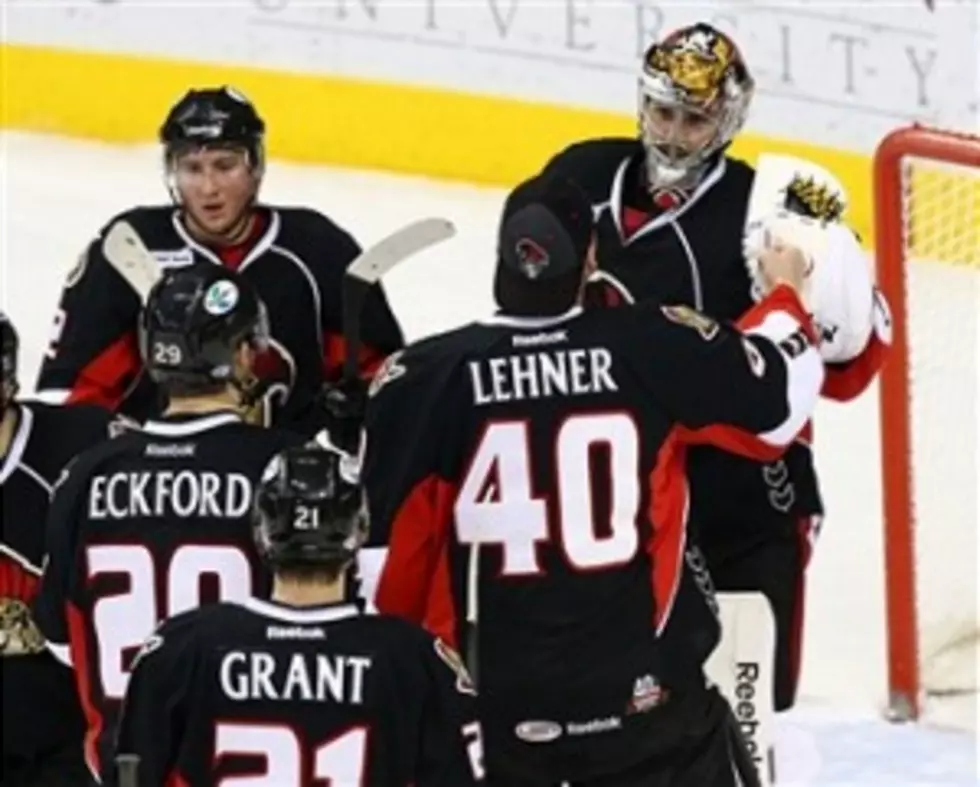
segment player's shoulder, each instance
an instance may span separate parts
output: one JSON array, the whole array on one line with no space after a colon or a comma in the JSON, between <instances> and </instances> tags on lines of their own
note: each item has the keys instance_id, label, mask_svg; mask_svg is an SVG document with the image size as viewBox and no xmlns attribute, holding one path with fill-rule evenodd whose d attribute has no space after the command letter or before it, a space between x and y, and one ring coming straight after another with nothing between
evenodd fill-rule
<instances>
[{"instance_id":1,"label":"player's shoulder","mask_svg":"<svg viewBox=\"0 0 980 787\"><path fill-rule=\"evenodd\" d=\"M216 451L236 464L243 464L251 468L251 472L261 472L275 455L291 447L302 445L307 441L307 437L296 432L276 427L267 427L242 421L224 425L222 429L211 432L208 436L211 452Z\"/></svg>"},{"instance_id":2,"label":"player's shoulder","mask_svg":"<svg viewBox=\"0 0 980 787\"><path fill-rule=\"evenodd\" d=\"M357 635L367 640L372 640L375 647L385 650L390 658L397 660L403 658L413 664L421 664L429 657L437 655L436 638L422 627L399 616L383 613L372 610L347 619L349 624L357 631Z\"/></svg>"},{"instance_id":3,"label":"player's shoulder","mask_svg":"<svg viewBox=\"0 0 980 787\"><path fill-rule=\"evenodd\" d=\"M753 166L744 160L730 156L725 156L725 173L722 181L730 188L744 194L746 199L751 190L755 176L755 170Z\"/></svg>"},{"instance_id":4,"label":"player's shoulder","mask_svg":"<svg viewBox=\"0 0 980 787\"><path fill-rule=\"evenodd\" d=\"M277 216L280 223L280 236L281 240L308 263L318 267L328 266L342 271L350 260L359 252L360 248L353 235L334 220L318 210L309 207L295 206L264 206Z\"/></svg>"},{"instance_id":5,"label":"player's shoulder","mask_svg":"<svg viewBox=\"0 0 980 787\"><path fill-rule=\"evenodd\" d=\"M369 390L369 398L374 398L384 390L398 390L400 395L407 389L418 387L441 388L464 370L467 361L479 355L498 338L500 331L493 326L475 322L457 328L420 339L389 355L377 370Z\"/></svg>"},{"instance_id":6,"label":"player's shoulder","mask_svg":"<svg viewBox=\"0 0 980 787\"><path fill-rule=\"evenodd\" d=\"M575 181L591 195L593 199L607 198L613 178L616 172L625 160L643 155L643 147L638 139L626 137L602 137L577 142L570 145L554 156L545 167L545 173L565 176Z\"/></svg>"},{"instance_id":7,"label":"player's shoulder","mask_svg":"<svg viewBox=\"0 0 980 787\"><path fill-rule=\"evenodd\" d=\"M53 434L61 432L62 436L72 437L76 436L108 436L109 425L114 421L115 417L109 410L98 405L88 404L54 404L28 399L19 403L25 410L30 412L36 429L42 429Z\"/></svg>"},{"instance_id":8,"label":"player's shoulder","mask_svg":"<svg viewBox=\"0 0 980 787\"><path fill-rule=\"evenodd\" d=\"M247 613L241 606L230 602L220 602L190 609L163 620L144 641L136 659L136 663L157 652L168 653L173 660L185 660L189 655L208 647L209 643L219 641L223 646L230 644L229 639L234 637Z\"/></svg>"},{"instance_id":9,"label":"player's shoulder","mask_svg":"<svg viewBox=\"0 0 980 787\"><path fill-rule=\"evenodd\" d=\"M198 636L203 632L218 632L219 637L229 628L234 628L250 616L245 606L236 602L222 601L190 609L168 618L161 623L157 630L165 638L169 636L174 640Z\"/></svg>"},{"instance_id":10,"label":"player's shoulder","mask_svg":"<svg viewBox=\"0 0 980 787\"><path fill-rule=\"evenodd\" d=\"M376 631L384 634L386 643L392 651L396 660L400 661L406 669L415 670L421 667L439 683L455 679L456 689L463 694L476 695L475 685L460 654L450 643L415 624L396 616L377 614L363 617L365 625L373 626Z\"/></svg>"},{"instance_id":11,"label":"player's shoulder","mask_svg":"<svg viewBox=\"0 0 980 787\"><path fill-rule=\"evenodd\" d=\"M96 474L107 464L113 463L123 456L141 454L149 437L136 426L123 428L109 439L99 440L78 451L67 465L59 480L59 484L69 479L77 483Z\"/></svg>"},{"instance_id":12,"label":"player's shoulder","mask_svg":"<svg viewBox=\"0 0 980 787\"><path fill-rule=\"evenodd\" d=\"M174 231L174 223L175 209L172 204L160 204L156 205L142 205L131 207L116 214L104 223L98 235L103 236L116 224L124 221L132 225L138 234L150 245L162 234L171 235Z\"/></svg>"},{"instance_id":13,"label":"player's shoulder","mask_svg":"<svg viewBox=\"0 0 980 787\"><path fill-rule=\"evenodd\" d=\"M242 441L249 445L254 446L256 450L276 453L291 447L304 444L308 440L305 436L290 430L273 426L269 427L243 422L234 429L235 434L239 436Z\"/></svg>"}]
</instances>

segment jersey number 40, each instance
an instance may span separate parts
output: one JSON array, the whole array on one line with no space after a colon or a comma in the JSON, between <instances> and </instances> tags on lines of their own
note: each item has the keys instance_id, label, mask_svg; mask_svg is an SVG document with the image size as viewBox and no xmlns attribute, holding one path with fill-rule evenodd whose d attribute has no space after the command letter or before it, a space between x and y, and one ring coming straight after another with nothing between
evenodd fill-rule
<instances>
[{"instance_id":1,"label":"jersey number 40","mask_svg":"<svg viewBox=\"0 0 980 787\"><path fill-rule=\"evenodd\" d=\"M555 439L553 460L555 480L547 486L555 490L559 541L569 564L576 569L588 571L626 564L635 557L639 544L637 518L642 498L639 479L640 435L634 419L626 413L599 413L571 416L562 423ZM470 463L455 505L456 532L460 542L475 545L496 545L502 547L502 574L512 576L541 574L536 544L549 540L548 500L534 494L530 425L524 420L489 423ZM601 534L595 520L593 466L591 457L597 449L606 449L608 476L603 477L611 493L611 510Z\"/></svg>"}]
</instances>

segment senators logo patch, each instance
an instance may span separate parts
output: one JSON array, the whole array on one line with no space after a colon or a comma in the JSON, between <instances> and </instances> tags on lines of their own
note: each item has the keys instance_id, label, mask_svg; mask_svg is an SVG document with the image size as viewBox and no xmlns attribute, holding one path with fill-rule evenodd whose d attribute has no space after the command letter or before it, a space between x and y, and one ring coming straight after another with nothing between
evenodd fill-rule
<instances>
[{"instance_id":1,"label":"senators logo patch","mask_svg":"<svg viewBox=\"0 0 980 787\"><path fill-rule=\"evenodd\" d=\"M462 694L476 695L476 687L466 667L458 653L441 639L437 638L434 641L434 649L437 655L457 676L456 689Z\"/></svg>"},{"instance_id":2,"label":"senators logo patch","mask_svg":"<svg viewBox=\"0 0 980 787\"><path fill-rule=\"evenodd\" d=\"M812 177L804 177L797 174L787 187L786 200L786 207L792 211L808 217L815 218L828 223L839 221L845 209L845 203L839 194L827 184L819 183Z\"/></svg>"},{"instance_id":3,"label":"senators logo patch","mask_svg":"<svg viewBox=\"0 0 980 787\"><path fill-rule=\"evenodd\" d=\"M666 318L678 324L691 328L697 331L705 341L712 341L720 332L720 327L717 322L698 311L686 305L669 305L660 307Z\"/></svg>"},{"instance_id":4,"label":"senators logo patch","mask_svg":"<svg viewBox=\"0 0 980 787\"><path fill-rule=\"evenodd\" d=\"M372 398L378 394L384 386L403 376L407 370L405 366L400 363L404 351L400 350L393 353L386 358L376 372L368 389L368 397Z\"/></svg>"},{"instance_id":5,"label":"senators logo patch","mask_svg":"<svg viewBox=\"0 0 980 787\"><path fill-rule=\"evenodd\" d=\"M45 651L45 641L34 621L29 608L26 603L19 599L11 598L1 598L0 603L0 653L3 657L31 655Z\"/></svg>"}]
</instances>

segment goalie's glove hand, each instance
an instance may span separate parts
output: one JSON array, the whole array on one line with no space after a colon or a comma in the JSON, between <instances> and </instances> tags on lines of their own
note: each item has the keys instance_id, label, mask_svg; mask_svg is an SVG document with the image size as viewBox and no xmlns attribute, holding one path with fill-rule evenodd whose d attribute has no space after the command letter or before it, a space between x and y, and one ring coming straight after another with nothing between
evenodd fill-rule
<instances>
[{"instance_id":1,"label":"goalie's glove hand","mask_svg":"<svg viewBox=\"0 0 980 787\"><path fill-rule=\"evenodd\" d=\"M321 408L323 415L323 426L329 434L332 443L342 450L354 456L359 454L362 428L366 411L368 383L360 378L353 380L343 380L325 385L321 392Z\"/></svg>"}]
</instances>

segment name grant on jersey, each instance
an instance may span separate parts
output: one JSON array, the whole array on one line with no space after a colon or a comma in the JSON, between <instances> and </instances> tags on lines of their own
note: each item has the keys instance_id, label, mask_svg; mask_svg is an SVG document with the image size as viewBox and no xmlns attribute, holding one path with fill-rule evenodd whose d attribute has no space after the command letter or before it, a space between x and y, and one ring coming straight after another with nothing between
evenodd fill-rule
<instances>
[{"instance_id":1,"label":"name grant on jersey","mask_svg":"<svg viewBox=\"0 0 980 787\"><path fill-rule=\"evenodd\" d=\"M618 390L618 386L612 375L612 355L607 348L595 347L586 349L574 349L506 356L470 362L469 367L475 405L559 396L576 396Z\"/></svg>"},{"instance_id":2,"label":"name grant on jersey","mask_svg":"<svg viewBox=\"0 0 980 787\"><path fill-rule=\"evenodd\" d=\"M365 673L372 667L372 658L359 656L292 653L287 658L262 651L231 651L222 658L220 673L221 689L229 699L237 701L261 700L333 702L358 705L363 703Z\"/></svg>"},{"instance_id":3,"label":"name grant on jersey","mask_svg":"<svg viewBox=\"0 0 980 787\"><path fill-rule=\"evenodd\" d=\"M248 477L240 473L223 474L215 472L204 472L159 470L155 471L122 472L95 476L90 485L88 515L93 520L149 517L168 518L210 517L219 518L239 518L246 515L251 505L252 485Z\"/></svg>"}]
</instances>

